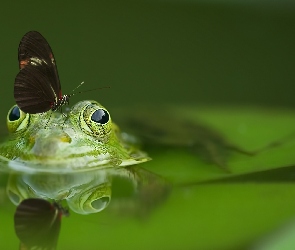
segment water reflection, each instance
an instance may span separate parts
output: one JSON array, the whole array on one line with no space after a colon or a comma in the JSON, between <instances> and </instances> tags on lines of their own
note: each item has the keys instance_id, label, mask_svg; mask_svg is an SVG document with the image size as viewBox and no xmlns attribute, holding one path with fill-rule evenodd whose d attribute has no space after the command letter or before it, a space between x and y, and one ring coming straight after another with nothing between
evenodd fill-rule
<instances>
[{"instance_id":1,"label":"water reflection","mask_svg":"<svg viewBox=\"0 0 295 250\"><path fill-rule=\"evenodd\" d=\"M55 249L57 243L62 215L68 215L70 211L83 215L97 213L109 207L110 211L118 213L121 215L146 216L157 206L162 203L169 194L172 186L164 178L137 166L133 167L91 170L82 172L56 173L26 173L12 172L9 176L7 186L7 194L9 198L17 207L15 214L15 231L21 243L21 249L32 249L37 246L41 249Z\"/></svg>"},{"instance_id":2,"label":"water reflection","mask_svg":"<svg viewBox=\"0 0 295 250\"><path fill-rule=\"evenodd\" d=\"M57 244L58 239L61 225L61 220L63 215L68 217L68 210L62 207L59 203L55 202L51 203L42 199L30 198L22 201L18 206L15 212L14 217L14 224L15 232L20 241L20 249L55 249Z\"/></svg>"}]
</instances>

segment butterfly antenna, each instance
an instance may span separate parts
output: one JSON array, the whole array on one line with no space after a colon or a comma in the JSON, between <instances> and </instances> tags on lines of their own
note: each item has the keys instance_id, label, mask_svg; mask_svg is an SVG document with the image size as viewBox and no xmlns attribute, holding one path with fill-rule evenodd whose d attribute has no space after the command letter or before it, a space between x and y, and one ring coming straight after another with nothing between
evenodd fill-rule
<instances>
[{"instance_id":1,"label":"butterfly antenna","mask_svg":"<svg viewBox=\"0 0 295 250\"><path fill-rule=\"evenodd\" d=\"M72 93L76 91L75 90L79 88L80 86L84 84L84 81L82 81L77 87L72 90Z\"/></svg>"},{"instance_id":2,"label":"butterfly antenna","mask_svg":"<svg viewBox=\"0 0 295 250\"><path fill-rule=\"evenodd\" d=\"M82 93L96 90L100 89L111 88L108 86L104 86L102 87L96 88L83 91L76 92L75 94L78 93Z\"/></svg>"},{"instance_id":3,"label":"butterfly antenna","mask_svg":"<svg viewBox=\"0 0 295 250\"><path fill-rule=\"evenodd\" d=\"M83 91L76 92L74 91L80 87L80 86L84 84L84 81L80 83L77 87L73 89L71 94L67 96L69 96L70 97L75 95L81 93L92 91L100 89L109 88L111 87L107 86L96 88Z\"/></svg>"}]
</instances>

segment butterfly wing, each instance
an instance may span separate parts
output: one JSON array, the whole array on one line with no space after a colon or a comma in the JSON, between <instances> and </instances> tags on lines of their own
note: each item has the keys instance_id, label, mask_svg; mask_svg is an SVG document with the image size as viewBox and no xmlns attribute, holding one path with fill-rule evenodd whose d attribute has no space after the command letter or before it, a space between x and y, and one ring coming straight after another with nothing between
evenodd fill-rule
<instances>
[{"instance_id":1,"label":"butterfly wing","mask_svg":"<svg viewBox=\"0 0 295 250\"><path fill-rule=\"evenodd\" d=\"M63 212L60 208L49 202L45 200L33 198L28 199L24 200L18 205L14 217L14 222L15 232L21 243L20 249L55 249L57 244L61 223L61 219Z\"/></svg>"},{"instance_id":2,"label":"butterfly wing","mask_svg":"<svg viewBox=\"0 0 295 250\"><path fill-rule=\"evenodd\" d=\"M20 72L16 76L14 87L14 97L19 107L26 113L39 113L48 111L52 106L52 104L57 102L61 95L61 88L56 65L52 51L46 39L39 33L35 31L30 31L24 35L19 45L18 56Z\"/></svg>"}]
</instances>

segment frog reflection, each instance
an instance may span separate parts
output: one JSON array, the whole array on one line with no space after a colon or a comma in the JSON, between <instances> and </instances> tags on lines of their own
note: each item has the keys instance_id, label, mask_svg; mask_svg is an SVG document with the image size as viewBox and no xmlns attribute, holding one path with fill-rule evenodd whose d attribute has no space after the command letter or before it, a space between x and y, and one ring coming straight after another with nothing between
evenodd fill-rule
<instances>
[{"instance_id":1,"label":"frog reflection","mask_svg":"<svg viewBox=\"0 0 295 250\"><path fill-rule=\"evenodd\" d=\"M26 173L14 173L10 175L7 187L7 194L12 202L17 205L23 200L29 198L41 198L47 200L66 201L70 209L79 214L89 214L99 212L107 208L111 201L112 193L112 187L113 183L121 185L120 189L126 189L129 196L117 197L122 199L114 199L113 211L116 207L121 206L125 212L137 214L144 212L148 212L166 198L170 190L170 184L162 178L148 171L138 167L126 167L128 168L102 169L69 173L65 174L51 173L38 173L34 174ZM126 211L123 206L132 203L132 211Z\"/></svg>"}]
</instances>

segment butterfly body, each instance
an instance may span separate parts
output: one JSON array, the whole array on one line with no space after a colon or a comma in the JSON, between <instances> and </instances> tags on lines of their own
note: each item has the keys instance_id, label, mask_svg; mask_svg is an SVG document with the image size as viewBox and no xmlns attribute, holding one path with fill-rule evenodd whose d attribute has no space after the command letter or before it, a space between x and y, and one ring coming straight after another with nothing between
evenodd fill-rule
<instances>
[{"instance_id":1,"label":"butterfly body","mask_svg":"<svg viewBox=\"0 0 295 250\"><path fill-rule=\"evenodd\" d=\"M51 110L54 111L58 110L59 109L64 105L68 105L69 103L70 95L60 95L56 102L51 103Z\"/></svg>"}]
</instances>

